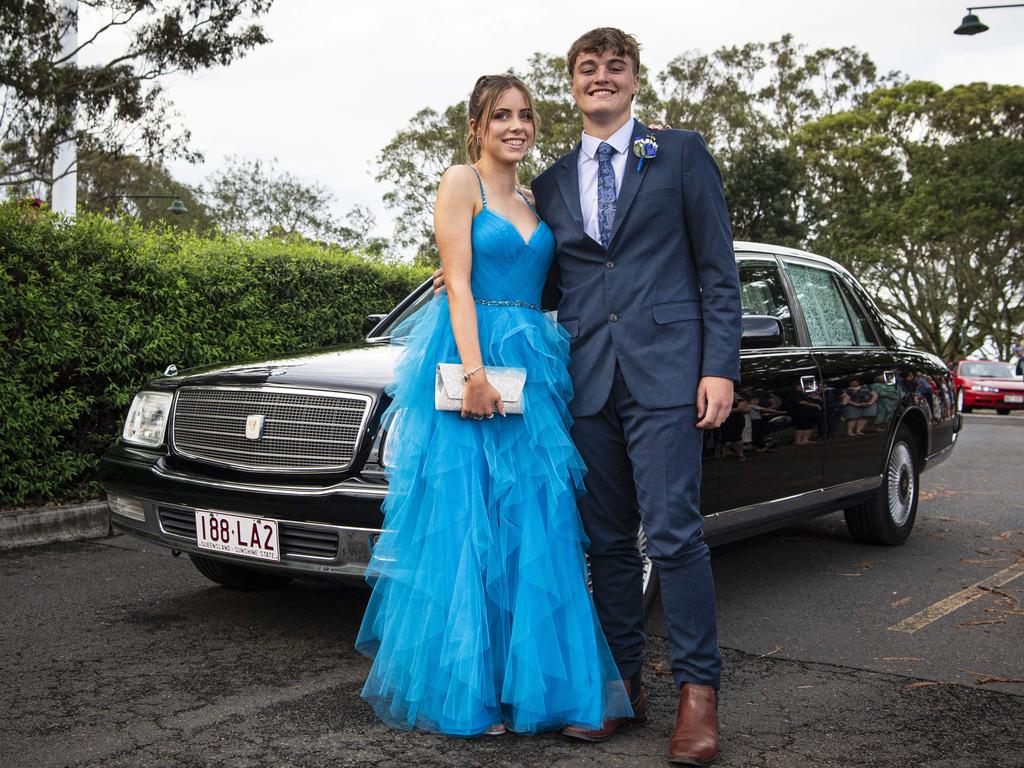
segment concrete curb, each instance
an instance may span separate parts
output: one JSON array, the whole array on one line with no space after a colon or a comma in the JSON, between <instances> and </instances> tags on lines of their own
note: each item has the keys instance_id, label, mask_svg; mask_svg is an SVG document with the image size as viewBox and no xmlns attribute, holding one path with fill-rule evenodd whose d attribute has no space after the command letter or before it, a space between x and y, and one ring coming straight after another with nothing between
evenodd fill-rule
<instances>
[{"instance_id":1,"label":"concrete curb","mask_svg":"<svg viewBox=\"0 0 1024 768\"><path fill-rule=\"evenodd\" d=\"M106 501L64 506L44 507L0 513L0 550L109 536L111 532L109 508Z\"/></svg>"}]
</instances>

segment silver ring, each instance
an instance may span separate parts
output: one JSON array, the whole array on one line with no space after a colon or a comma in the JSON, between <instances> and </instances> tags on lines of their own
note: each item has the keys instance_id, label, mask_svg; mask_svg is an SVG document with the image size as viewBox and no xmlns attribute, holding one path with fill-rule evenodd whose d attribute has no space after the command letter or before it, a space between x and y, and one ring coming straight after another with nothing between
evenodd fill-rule
<instances>
[{"instance_id":1,"label":"silver ring","mask_svg":"<svg viewBox=\"0 0 1024 768\"><path fill-rule=\"evenodd\" d=\"M475 420L483 420L484 417L483 416L475 415L471 417Z\"/></svg>"},{"instance_id":2,"label":"silver ring","mask_svg":"<svg viewBox=\"0 0 1024 768\"><path fill-rule=\"evenodd\" d=\"M494 417L494 412L492 412L485 418L489 419L493 419Z\"/></svg>"}]
</instances>

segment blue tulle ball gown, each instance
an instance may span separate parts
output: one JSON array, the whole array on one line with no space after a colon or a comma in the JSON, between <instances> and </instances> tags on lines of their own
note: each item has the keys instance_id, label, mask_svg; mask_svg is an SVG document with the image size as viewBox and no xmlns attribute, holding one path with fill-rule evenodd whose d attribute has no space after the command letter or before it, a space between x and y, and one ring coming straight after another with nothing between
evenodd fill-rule
<instances>
[{"instance_id":1,"label":"blue tulle ball gown","mask_svg":"<svg viewBox=\"0 0 1024 768\"><path fill-rule=\"evenodd\" d=\"M439 362L459 362L445 295L437 296L405 324L403 344L385 422L389 427L389 493L384 503L385 529L375 545L367 577L374 589L355 645L374 660L362 694L385 723L404 729L418 728L458 736L476 736L499 722L520 733L552 730L567 724L597 729L605 718L631 715L629 702L603 634L586 584L585 537L576 507L585 467L569 436L571 383L567 370L568 340L564 331L538 308L541 290L554 255L554 236L542 221L526 241L509 221L486 208L486 199L472 226L473 261L471 283L475 298L481 349L487 365L525 367L524 414L477 421L433 408L435 368Z\"/></svg>"}]
</instances>

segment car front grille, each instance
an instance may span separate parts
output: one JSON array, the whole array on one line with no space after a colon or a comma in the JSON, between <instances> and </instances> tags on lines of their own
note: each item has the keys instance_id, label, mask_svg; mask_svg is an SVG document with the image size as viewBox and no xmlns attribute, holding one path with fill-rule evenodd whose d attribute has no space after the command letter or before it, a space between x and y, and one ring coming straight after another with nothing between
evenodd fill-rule
<instances>
[{"instance_id":1,"label":"car front grille","mask_svg":"<svg viewBox=\"0 0 1024 768\"><path fill-rule=\"evenodd\" d=\"M172 423L172 448L176 453L196 460L248 470L290 473L303 473L346 470L352 465L371 400L363 395L289 389L257 388L184 387L177 392ZM247 419L261 417L262 427L256 438L247 437Z\"/></svg>"},{"instance_id":2,"label":"car front grille","mask_svg":"<svg viewBox=\"0 0 1024 768\"><path fill-rule=\"evenodd\" d=\"M336 531L320 527L300 525L278 520L279 539L282 558L313 559L335 560L338 554L339 539ZM160 524L163 532L196 542L195 513L193 509L160 505L157 510Z\"/></svg>"}]
</instances>

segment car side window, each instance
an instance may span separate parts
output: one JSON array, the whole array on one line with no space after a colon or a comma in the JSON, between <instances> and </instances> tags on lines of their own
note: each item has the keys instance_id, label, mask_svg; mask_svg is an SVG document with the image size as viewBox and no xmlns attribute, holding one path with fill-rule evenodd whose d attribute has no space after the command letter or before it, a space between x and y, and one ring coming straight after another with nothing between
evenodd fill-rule
<instances>
[{"instance_id":1,"label":"car side window","mask_svg":"<svg viewBox=\"0 0 1024 768\"><path fill-rule=\"evenodd\" d=\"M739 260L738 267L741 289L742 311L744 315L766 315L774 317L779 320L782 326L784 345L796 346L797 340L794 324L778 266L774 260Z\"/></svg>"},{"instance_id":2,"label":"car side window","mask_svg":"<svg viewBox=\"0 0 1024 768\"><path fill-rule=\"evenodd\" d=\"M834 281L839 289L851 321L858 346L877 346L879 342L865 312L851 291L849 285L833 276Z\"/></svg>"},{"instance_id":3,"label":"car side window","mask_svg":"<svg viewBox=\"0 0 1024 768\"><path fill-rule=\"evenodd\" d=\"M830 270L787 261L786 270L794 287L808 329L812 347L844 347L857 346L866 342L859 341L849 306L850 302L844 297L836 275ZM863 339L863 329L859 336Z\"/></svg>"}]
</instances>

